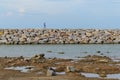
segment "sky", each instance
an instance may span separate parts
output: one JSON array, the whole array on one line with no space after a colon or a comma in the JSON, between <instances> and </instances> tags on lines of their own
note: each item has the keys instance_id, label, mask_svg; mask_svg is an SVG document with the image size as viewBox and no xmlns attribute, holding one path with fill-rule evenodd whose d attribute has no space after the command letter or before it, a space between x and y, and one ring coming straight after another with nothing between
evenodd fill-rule
<instances>
[{"instance_id":1,"label":"sky","mask_svg":"<svg viewBox=\"0 0 120 80\"><path fill-rule=\"evenodd\" d=\"M93 28L100 29L119 29L120 27L120 0L0 0L0 28L43 28L43 24L45 21L47 29L48 28L82 28L89 29Z\"/></svg>"}]
</instances>

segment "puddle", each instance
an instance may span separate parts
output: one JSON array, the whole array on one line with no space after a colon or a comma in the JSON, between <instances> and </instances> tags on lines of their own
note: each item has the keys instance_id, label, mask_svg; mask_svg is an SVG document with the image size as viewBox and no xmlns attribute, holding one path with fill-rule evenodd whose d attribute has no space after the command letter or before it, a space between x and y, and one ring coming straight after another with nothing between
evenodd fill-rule
<instances>
[{"instance_id":1,"label":"puddle","mask_svg":"<svg viewBox=\"0 0 120 80\"><path fill-rule=\"evenodd\" d=\"M42 72L37 72L37 74L45 74Z\"/></svg>"},{"instance_id":2,"label":"puddle","mask_svg":"<svg viewBox=\"0 0 120 80\"><path fill-rule=\"evenodd\" d=\"M92 73L80 73L86 77L93 78L100 78L98 74Z\"/></svg>"},{"instance_id":3,"label":"puddle","mask_svg":"<svg viewBox=\"0 0 120 80\"><path fill-rule=\"evenodd\" d=\"M64 75L66 73L64 72L56 72L56 74L60 75Z\"/></svg>"},{"instance_id":4,"label":"puddle","mask_svg":"<svg viewBox=\"0 0 120 80\"><path fill-rule=\"evenodd\" d=\"M93 78L100 78L98 74L92 73L80 73L86 77ZM118 74L108 74L106 78L107 79L111 79L109 78L116 79L120 79L120 73Z\"/></svg>"},{"instance_id":5,"label":"puddle","mask_svg":"<svg viewBox=\"0 0 120 80\"><path fill-rule=\"evenodd\" d=\"M4 69L16 70L20 70L18 71L23 72L25 73L29 71L29 70L33 70L33 66L19 66L15 67L8 67Z\"/></svg>"},{"instance_id":6,"label":"puddle","mask_svg":"<svg viewBox=\"0 0 120 80\"><path fill-rule=\"evenodd\" d=\"M108 74L106 78L109 78L120 79L120 73L118 74Z\"/></svg>"},{"instance_id":7,"label":"puddle","mask_svg":"<svg viewBox=\"0 0 120 80\"><path fill-rule=\"evenodd\" d=\"M118 58L112 58L111 57L112 61L116 62L120 62L120 59Z\"/></svg>"},{"instance_id":8,"label":"puddle","mask_svg":"<svg viewBox=\"0 0 120 80\"><path fill-rule=\"evenodd\" d=\"M120 62L120 60L118 59L113 59L114 62Z\"/></svg>"}]
</instances>

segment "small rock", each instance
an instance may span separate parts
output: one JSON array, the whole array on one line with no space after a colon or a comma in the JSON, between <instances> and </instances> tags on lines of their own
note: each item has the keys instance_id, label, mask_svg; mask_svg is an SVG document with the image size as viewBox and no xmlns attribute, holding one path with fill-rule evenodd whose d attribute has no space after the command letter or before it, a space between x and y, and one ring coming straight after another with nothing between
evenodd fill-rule
<instances>
[{"instance_id":1,"label":"small rock","mask_svg":"<svg viewBox=\"0 0 120 80\"><path fill-rule=\"evenodd\" d=\"M101 53L101 51L97 51L97 53Z\"/></svg>"},{"instance_id":2,"label":"small rock","mask_svg":"<svg viewBox=\"0 0 120 80\"><path fill-rule=\"evenodd\" d=\"M58 54L64 54L64 52L58 52Z\"/></svg>"},{"instance_id":3,"label":"small rock","mask_svg":"<svg viewBox=\"0 0 120 80\"><path fill-rule=\"evenodd\" d=\"M98 75L103 78L107 76L105 72L103 70L103 72Z\"/></svg>"},{"instance_id":4,"label":"small rock","mask_svg":"<svg viewBox=\"0 0 120 80\"><path fill-rule=\"evenodd\" d=\"M53 52L49 50L49 51L46 52L52 53Z\"/></svg>"},{"instance_id":5,"label":"small rock","mask_svg":"<svg viewBox=\"0 0 120 80\"><path fill-rule=\"evenodd\" d=\"M18 57L18 59L25 59L23 58L25 57L22 56Z\"/></svg>"},{"instance_id":6,"label":"small rock","mask_svg":"<svg viewBox=\"0 0 120 80\"><path fill-rule=\"evenodd\" d=\"M56 75L55 71L51 68L50 67L47 71L47 76L55 76Z\"/></svg>"},{"instance_id":7,"label":"small rock","mask_svg":"<svg viewBox=\"0 0 120 80\"><path fill-rule=\"evenodd\" d=\"M30 66L28 67L24 68L26 69L32 69L34 67Z\"/></svg>"},{"instance_id":8,"label":"small rock","mask_svg":"<svg viewBox=\"0 0 120 80\"><path fill-rule=\"evenodd\" d=\"M44 54L39 54L40 57L44 57L46 55Z\"/></svg>"},{"instance_id":9,"label":"small rock","mask_svg":"<svg viewBox=\"0 0 120 80\"><path fill-rule=\"evenodd\" d=\"M67 66L66 71L67 72L75 72L75 68L72 66Z\"/></svg>"}]
</instances>

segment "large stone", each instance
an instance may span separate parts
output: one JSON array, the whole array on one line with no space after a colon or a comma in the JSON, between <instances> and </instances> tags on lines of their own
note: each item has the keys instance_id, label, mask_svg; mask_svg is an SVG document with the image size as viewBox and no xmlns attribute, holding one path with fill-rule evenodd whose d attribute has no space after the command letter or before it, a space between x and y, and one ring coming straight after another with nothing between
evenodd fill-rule
<instances>
[{"instance_id":1,"label":"large stone","mask_svg":"<svg viewBox=\"0 0 120 80\"><path fill-rule=\"evenodd\" d=\"M7 40L0 40L0 44L7 43Z\"/></svg>"},{"instance_id":2,"label":"large stone","mask_svg":"<svg viewBox=\"0 0 120 80\"><path fill-rule=\"evenodd\" d=\"M94 34L88 32L86 32L86 36L90 37Z\"/></svg>"},{"instance_id":3,"label":"large stone","mask_svg":"<svg viewBox=\"0 0 120 80\"><path fill-rule=\"evenodd\" d=\"M19 38L20 43L21 42L25 42L26 40L27 39L20 37L22 38Z\"/></svg>"}]
</instances>

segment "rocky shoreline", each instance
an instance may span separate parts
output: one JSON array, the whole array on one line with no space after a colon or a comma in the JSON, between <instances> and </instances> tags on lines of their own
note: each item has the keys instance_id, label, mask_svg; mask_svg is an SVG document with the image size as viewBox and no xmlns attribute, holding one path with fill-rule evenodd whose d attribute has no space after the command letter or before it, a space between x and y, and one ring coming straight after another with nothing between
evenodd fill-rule
<instances>
[{"instance_id":1,"label":"rocky shoreline","mask_svg":"<svg viewBox=\"0 0 120 80\"><path fill-rule=\"evenodd\" d=\"M120 42L120 30L118 29L110 29L112 30L108 29L103 30L95 29L0 29L0 44L119 44Z\"/></svg>"},{"instance_id":2,"label":"rocky shoreline","mask_svg":"<svg viewBox=\"0 0 120 80\"><path fill-rule=\"evenodd\" d=\"M70 59L52 58L45 58L45 55L43 54L37 54L32 57L26 58L22 56L18 57L0 57L0 80L119 80L120 78L119 76L119 79L110 77L109 79L108 75L113 74L119 74L120 72L120 61L118 62L114 62L111 58L104 56L99 56L95 55L91 56L90 55L82 58L83 59L76 59L78 60ZM88 77L83 74L89 73L94 74L99 76L95 77L94 78L91 74L91 77Z\"/></svg>"}]
</instances>

